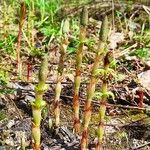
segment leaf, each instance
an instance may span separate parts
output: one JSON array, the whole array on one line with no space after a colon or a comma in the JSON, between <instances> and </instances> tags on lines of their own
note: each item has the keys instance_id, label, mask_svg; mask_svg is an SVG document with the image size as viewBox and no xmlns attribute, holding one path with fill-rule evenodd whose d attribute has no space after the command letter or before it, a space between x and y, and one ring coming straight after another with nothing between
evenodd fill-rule
<instances>
[{"instance_id":1,"label":"leaf","mask_svg":"<svg viewBox=\"0 0 150 150\"><path fill-rule=\"evenodd\" d=\"M116 67L117 61L114 59L113 59L110 64L111 67Z\"/></svg>"},{"instance_id":2,"label":"leaf","mask_svg":"<svg viewBox=\"0 0 150 150\"><path fill-rule=\"evenodd\" d=\"M109 37L109 42L110 42L109 47L110 49L114 49L118 46L116 45L124 41L125 35L124 37L124 33L114 32L112 32Z\"/></svg>"},{"instance_id":3,"label":"leaf","mask_svg":"<svg viewBox=\"0 0 150 150\"><path fill-rule=\"evenodd\" d=\"M105 70L101 68L100 69L96 69L96 72L95 70L94 75L97 75L95 76L100 75L104 76L105 72Z\"/></svg>"},{"instance_id":4,"label":"leaf","mask_svg":"<svg viewBox=\"0 0 150 150\"><path fill-rule=\"evenodd\" d=\"M100 99L102 97L103 93L101 92L95 92L94 95L95 98Z\"/></svg>"},{"instance_id":5,"label":"leaf","mask_svg":"<svg viewBox=\"0 0 150 150\"><path fill-rule=\"evenodd\" d=\"M150 90L150 70L148 70L139 74L138 75L138 79L141 85L148 90Z\"/></svg>"},{"instance_id":6,"label":"leaf","mask_svg":"<svg viewBox=\"0 0 150 150\"><path fill-rule=\"evenodd\" d=\"M67 52L68 50L68 54L72 54L75 53L76 49L77 48L72 47L68 47Z\"/></svg>"},{"instance_id":7,"label":"leaf","mask_svg":"<svg viewBox=\"0 0 150 150\"><path fill-rule=\"evenodd\" d=\"M108 93L103 93L107 95L107 97L112 97L113 101L115 99L114 94L110 91L106 92Z\"/></svg>"},{"instance_id":8,"label":"leaf","mask_svg":"<svg viewBox=\"0 0 150 150\"><path fill-rule=\"evenodd\" d=\"M94 97L98 99L100 99L104 96L105 97L112 97L113 101L115 99L114 94L110 91L104 93L100 92L95 92Z\"/></svg>"},{"instance_id":9,"label":"leaf","mask_svg":"<svg viewBox=\"0 0 150 150\"><path fill-rule=\"evenodd\" d=\"M112 74L112 76L115 72L113 69L109 68L106 70L105 69L105 74Z\"/></svg>"}]
</instances>

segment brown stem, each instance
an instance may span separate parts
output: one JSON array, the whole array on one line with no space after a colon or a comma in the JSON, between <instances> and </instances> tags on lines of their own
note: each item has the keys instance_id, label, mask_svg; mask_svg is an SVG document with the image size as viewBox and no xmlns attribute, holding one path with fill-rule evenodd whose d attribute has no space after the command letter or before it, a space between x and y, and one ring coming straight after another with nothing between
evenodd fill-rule
<instances>
[{"instance_id":1,"label":"brown stem","mask_svg":"<svg viewBox=\"0 0 150 150\"><path fill-rule=\"evenodd\" d=\"M143 108L144 107L143 103L144 97L144 93L142 89L139 89L137 93L139 97L139 101L138 106L139 108Z\"/></svg>"},{"instance_id":2,"label":"brown stem","mask_svg":"<svg viewBox=\"0 0 150 150\"><path fill-rule=\"evenodd\" d=\"M104 67L103 67L105 72L102 78L103 83L102 84L101 90L102 96L100 100L99 116L99 125L97 131L98 141L96 145L96 150L102 150L103 148L103 141L105 126L104 127L105 122L105 118L106 106L107 99L108 95L107 96L108 90L108 86L109 74L111 74L107 72L109 68L109 66L112 60L112 53L113 52L109 51L104 58Z\"/></svg>"},{"instance_id":3,"label":"brown stem","mask_svg":"<svg viewBox=\"0 0 150 150\"><path fill-rule=\"evenodd\" d=\"M20 18L19 29L17 39L17 46L16 50L17 60L17 72L19 75L20 78L22 75L21 68L22 70L21 61L20 55L21 41L22 29L25 19L26 10L25 6L25 2L23 2L21 3Z\"/></svg>"},{"instance_id":4,"label":"brown stem","mask_svg":"<svg viewBox=\"0 0 150 150\"><path fill-rule=\"evenodd\" d=\"M77 133L77 135L80 131L80 125L79 110L79 90L81 82L81 66L83 54L84 41L85 39L86 28L85 26L81 26L80 29L80 42L79 47L77 51L76 60L76 74L75 79L74 94L73 101L74 117L74 125L75 133Z\"/></svg>"}]
</instances>

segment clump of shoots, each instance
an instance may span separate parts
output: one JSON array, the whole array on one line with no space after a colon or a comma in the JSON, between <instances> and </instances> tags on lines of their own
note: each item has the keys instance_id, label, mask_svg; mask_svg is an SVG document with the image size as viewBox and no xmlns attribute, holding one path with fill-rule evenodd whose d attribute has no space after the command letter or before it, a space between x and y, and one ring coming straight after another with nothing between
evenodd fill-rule
<instances>
[{"instance_id":1,"label":"clump of shoots","mask_svg":"<svg viewBox=\"0 0 150 150\"><path fill-rule=\"evenodd\" d=\"M43 99L43 96L46 91L47 91L48 87L45 83L47 78L48 72L48 61L46 56L45 56L42 62L41 67L39 73L39 80L38 84L35 89L35 100L32 104L32 113L33 117L32 130L32 136L34 141L33 145L33 149L35 150L39 150L41 149L40 147L41 135L40 130L41 118L42 120L41 113L43 108L45 107L46 103Z\"/></svg>"},{"instance_id":2,"label":"clump of shoots","mask_svg":"<svg viewBox=\"0 0 150 150\"><path fill-rule=\"evenodd\" d=\"M22 65L20 55L21 43L21 39L22 35L21 37L23 25L25 21L26 9L24 0L23 2L21 2L20 17L19 28L17 40L17 46L16 50L17 60L17 73L19 74L19 78L22 78Z\"/></svg>"},{"instance_id":3,"label":"clump of shoots","mask_svg":"<svg viewBox=\"0 0 150 150\"><path fill-rule=\"evenodd\" d=\"M63 36L61 41L60 54L60 58L58 68L57 78L57 82L55 90L54 106L54 108L55 122L55 126L58 127L60 123L60 107L59 105L60 101L61 87L61 83L63 79L64 68L64 64L67 48L69 43L68 39L69 27L69 21L67 18L65 21L64 19L62 30Z\"/></svg>"},{"instance_id":4,"label":"clump of shoots","mask_svg":"<svg viewBox=\"0 0 150 150\"><path fill-rule=\"evenodd\" d=\"M75 77L74 84L75 82L74 89L73 105L74 113L74 127L75 133L79 133L80 131L80 126L79 109L79 91L81 80L81 68L83 53L84 46L86 34L86 29L88 21L88 11L86 7L84 7L81 13L80 26L80 32L79 39L80 43L76 53L76 68Z\"/></svg>"},{"instance_id":5,"label":"clump of shoots","mask_svg":"<svg viewBox=\"0 0 150 150\"><path fill-rule=\"evenodd\" d=\"M101 79L103 83L102 82L101 92L96 93L99 95L100 99L99 117L99 125L97 131L98 142L97 142L96 146L96 150L102 150L103 148L103 139L105 123L105 118L106 106L107 98L110 96L114 97L113 92L112 94L109 90L108 92L108 84L112 77L114 70L110 68L110 64L111 64L113 59L112 52L113 51L109 51L106 55L104 59L104 64L103 69L98 69L97 72L99 75L100 73L102 77Z\"/></svg>"},{"instance_id":6,"label":"clump of shoots","mask_svg":"<svg viewBox=\"0 0 150 150\"><path fill-rule=\"evenodd\" d=\"M108 21L107 16L103 19L102 26L100 32L99 41L99 45L96 55L95 59L91 73L91 77L87 88L87 97L86 99L84 111L85 111L83 121L84 121L82 137L81 142L81 150L86 150L88 145L88 128L91 118L91 103L94 95L95 89L95 87L97 83L98 79L96 75L96 72L99 67L101 61L103 57L106 52L105 51L105 47L108 35Z\"/></svg>"}]
</instances>

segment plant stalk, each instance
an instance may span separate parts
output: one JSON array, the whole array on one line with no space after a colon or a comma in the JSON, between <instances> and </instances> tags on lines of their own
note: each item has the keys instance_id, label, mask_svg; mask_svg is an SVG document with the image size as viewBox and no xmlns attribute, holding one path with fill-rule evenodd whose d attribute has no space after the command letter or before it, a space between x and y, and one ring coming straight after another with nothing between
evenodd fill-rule
<instances>
[{"instance_id":1,"label":"plant stalk","mask_svg":"<svg viewBox=\"0 0 150 150\"><path fill-rule=\"evenodd\" d=\"M57 82L55 90L54 106L55 123L55 127L58 127L60 124L60 104L59 106L60 101L61 87L62 89L61 85L62 79L63 81L64 71L64 65L66 54L67 48L69 43L68 39L69 25L69 20L67 19L65 20L64 20L62 32L63 34L62 40L60 51L60 58L58 67Z\"/></svg>"},{"instance_id":2,"label":"plant stalk","mask_svg":"<svg viewBox=\"0 0 150 150\"><path fill-rule=\"evenodd\" d=\"M79 109L80 106L79 101L79 92L81 80L81 69L83 53L84 46L86 34L86 28L88 20L88 14L87 9L88 8L84 7L81 14L80 27L80 32L79 39L80 43L76 53L76 67L74 85L74 91L73 102L74 118L74 129L76 134L78 134L80 131L80 126Z\"/></svg>"},{"instance_id":3,"label":"plant stalk","mask_svg":"<svg viewBox=\"0 0 150 150\"><path fill-rule=\"evenodd\" d=\"M105 47L107 39L108 33L108 21L107 17L105 17L102 23L102 26L100 32L99 41L100 39L99 43L99 47L97 52L96 55L92 70L91 72L91 76L88 87L87 88L87 96L85 104L84 111L85 111L83 121L84 121L82 137L81 142L81 150L86 150L88 145L88 129L89 123L91 119L91 109L92 111L91 104L94 95L95 89L96 83L97 85L97 79L98 81L96 74L95 76L96 71L99 67L101 61L105 53Z\"/></svg>"},{"instance_id":4,"label":"plant stalk","mask_svg":"<svg viewBox=\"0 0 150 150\"><path fill-rule=\"evenodd\" d=\"M26 10L25 3L24 1L22 2L21 3L20 16L19 29L17 39L17 46L16 50L17 60L17 73L19 74L19 78L22 78L22 67L20 55L21 44L21 40L22 36L21 38L23 25L25 21Z\"/></svg>"},{"instance_id":5,"label":"plant stalk","mask_svg":"<svg viewBox=\"0 0 150 150\"><path fill-rule=\"evenodd\" d=\"M32 136L34 141L33 144L33 150L38 150L42 149L40 147L41 135L40 131L41 119L42 119L41 114L43 108L45 107L46 103L43 99L43 96L46 91L47 91L48 87L45 83L47 78L48 72L48 62L47 57L44 57L44 61L43 59L39 73L39 82L35 89L35 100L32 104L32 113L33 117L32 128Z\"/></svg>"},{"instance_id":6,"label":"plant stalk","mask_svg":"<svg viewBox=\"0 0 150 150\"><path fill-rule=\"evenodd\" d=\"M30 48L33 49L35 41L34 43L34 28L35 14L35 6L34 1L31 1L30 7L29 5L28 8L29 6L28 20L27 29L28 27L28 33L27 31L28 34L27 35L29 40L29 44L28 42Z\"/></svg>"},{"instance_id":7,"label":"plant stalk","mask_svg":"<svg viewBox=\"0 0 150 150\"><path fill-rule=\"evenodd\" d=\"M110 74L112 74L108 72L108 68L109 69L112 58L112 53L110 50L106 55L104 59L104 66L103 68L105 73L104 74L102 77L102 79L101 79L103 83L102 84L101 90L102 96L100 99L99 117L99 121L100 119L98 127L97 132L98 141L96 145L96 150L103 150L103 140L105 127L104 123L105 125L105 113L106 111L107 97L110 95L106 93L108 93L108 86L109 80L112 80L109 77Z\"/></svg>"}]
</instances>

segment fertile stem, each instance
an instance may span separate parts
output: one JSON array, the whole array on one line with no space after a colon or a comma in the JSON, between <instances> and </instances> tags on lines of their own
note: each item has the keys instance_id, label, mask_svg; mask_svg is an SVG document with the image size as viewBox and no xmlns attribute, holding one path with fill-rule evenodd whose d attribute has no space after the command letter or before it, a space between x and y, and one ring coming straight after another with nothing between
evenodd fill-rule
<instances>
[{"instance_id":1,"label":"fertile stem","mask_svg":"<svg viewBox=\"0 0 150 150\"><path fill-rule=\"evenodd\" d=\"M58 69L57 82L55 90L54 106L54 108L55 122L55 126L58 127L60 123L60 110L59 105L61 90L61 82L63 78L64 67L64 63L67 49L68 45L69 44L67 35L69 31L69 22L67 18L64 22L63 27L63 34L64 34L62 38L62 41L60 51L60 57Z\"/></svg>"},{"instance_id":2,"label":"fertile stem","mask_svg":"<svg viewBox=\"0 0 150 150\"><path fill-rule=\"evenodd\" d=\"M86 33L86 28L88 20L88 14L87 9L88 8L84 7L81 14L80 27L80 33L79 37L80 43L76 53L76 70L75 74L76 73L75 77L74 92L73 102L74 116L74 125L75 133L79 133L80 131L80 126L79 109L79 91L81 80L81 67L83 54L83 50L85 41Z\"/></svg>"},{"instance_id":3,"label":"fertile stem","mask_svg":"<svg viewBox=\"0 0 150 150\"><path fill-rule=\"evenodd\" d=\"M34 34L34 28L35 14L35 7L34 9L35 5L34 7L35 4L34 3L36 2L32 1L31 2L30 6L28 6L29 8L28 19L27 30L28 28L27 33L27 35L29 40L28 44L31 49L33 49L34 45L34 36L35 32Z\"/></svg>"},{"instance_id":4,"label":"fertile stem","mask_svg":"<svg viewBox=\"0 0 150 150\"><path fill-rule=\"evenodd\" d=\"M103 148L103 138L105 126L104 127L105 121L105 115L106 109L107 97L111 95L109 91L108 93L108 83L110 79L109 77L112 72L110 74L109 68L112 58L112 52L110 52L112 51L108 52L104 59L104 73L102 77L102 80L103 84L102 82L101 93L102 95L100 101L99 116L99 125L97 131L98 141L96 145L96 150L102 150Z\"/></svg>"},{"instance_id":5,"label":"fertile stem","mask_svg":"<svg viewBox=\"0 0 150 150\"><path fill-rule=\"evenodd\" d=\"M47 90L48 88L46 84L45 83L47 78L48 72L48 61L46 57L45 57L41 65L41 68L39 72L39 82L35 89L35 100L32 104L32 113L33 117L32 130L32 134L34 142L33 145L33 150L38 150L42 149L40 147L41 135L40 130L41 118L42 120L41 113L42 109L45 107L46 103L43 99L43 95Z\"/></svg>"},{"instance_id":6,"label":"fertile stem","mask_svg":"<svg viewBox=\"0 0 150 150\"><path fill-rule=\"evenodd\" d=\"M17 60L17 73L19 74L19 78L22 78L22 67L20 55L21 42L21 38L22 30L25 19L26 10L25 6L25 2L21 2L20 17L19 28L17 40L17 46L16 50Z\"/></svg>"},{"instance_id":7,"label":"fertile stem","mask_svg":"<svg viewBox=\"0 0 150 150\"><path fill-rule=\"evenodd\" d=\"M101 28L99 40L100 40L99 42L99 46L96 56L93 66L91 74L91 76L89 84L87 88L87 96L85 106L84 110L85 108L84 121L83 130L81 142L81 150L86 150L88 145L88 128L91 117L91 103L94 95L96 83L97 83L97 78L95 74L97 70L105 52L105 46L108 34L108 22L107 17L105 17L102 23L102 27Z\"/></svg>"}]
</instances>

